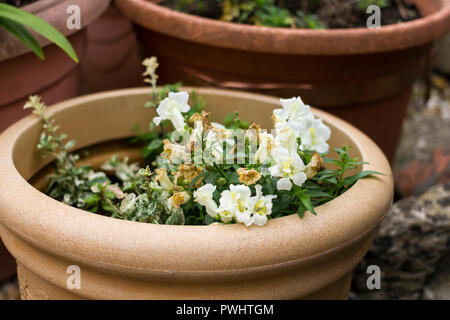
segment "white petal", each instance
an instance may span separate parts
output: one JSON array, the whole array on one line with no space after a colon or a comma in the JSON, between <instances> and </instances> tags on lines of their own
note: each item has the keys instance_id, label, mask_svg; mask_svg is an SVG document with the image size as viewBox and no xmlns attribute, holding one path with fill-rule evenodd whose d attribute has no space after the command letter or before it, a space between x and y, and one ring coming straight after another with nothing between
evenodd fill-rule
<instances>
[{"instance_id":1,"label":"white petal","mask_svg":"<svg viewBox=\"0 0 450 320\"><path fill-rule=\"evenodd\" d=\"M188 112L190 109L189 105L187 104L189 99L189 95L188 92L184 91L180 91L182 92L171 92L169 93L169 97L174 100L177 104L178 109L182 112Z\"/></svg>"},{"instance_id":2,"label":"white petal","mask_svg":"<svg viewBox=\"0 0 450 320\"><path fill-rule=\"evenodd\" d=\"M329 145L325 142L322 141L315 144L317 145L314 146L314 150L319 153L323 153L327 151L328 151L329 147Z\"/></svg>"},{"instance_id":3,"label":"white petal","mask_svg":"<svg viewBox=\"0 0 450 320\"><path fill-rule=\"evenodd\" d=\"M278 179L277 185L277 189L280 190L285 190L290 191L292 187L292 182L287 178L283 178L279 180Z\"/></svg>"},{"instance_id":4,"label":"white petal","mask_svg":"<svg viewBox=\"0 0 450 320\"><path fill-rule=\"evenodd\" d=\"M242 223L246 225L247 227L252 224L253 220L254 219L251 219L250 215L247 211L243 212L237 211L235 215L236 216L236 220L238 223Z\"/></svg>"},{"instance_id":5,"label":"white petal","mask_svg":"<svg viewBox=\"0 0 450 320\"><path fill-rule=\"evenodd\" d=\"M292 163L295 169L296 168L298 170L304 170L305 168L305 166L301 158L295 150L291 155L292 159Z\"/></svg>"},{"instance_id":6,"label":"white petal","mask_svg":"<svg viewBox=\"0 0 450 320\"><path fill-rule=\"evenodd\" d=\"M275 165L271 167L270 166L269 171L271 175L272 176L276 177L280 175L279 166L277 165Z\"/></svg>"},{"instance_id":7,"label":"white petal","mask_svg":"<svg viewBox=\"0 0 450 320\"><path fill-rule=\"evenodd\" d=\"M261 227L265 225L267 223L268 219L266 215L262 215L256 214L253 216L254 220L254 224Z\"/></svg>"},{"instance_id":8,"label":"white petal","mask_svg":"<svg viewBox=\"0 0 450 320\"><path fill-rule=\"evenodd\" d=\"M162 117L155 117L154 116L153 121L155 124L155 125L159 125L160 123L163 119Z\"/></svg>"},{"instance_id":9,"label":"white petal","mask_svg":"<svg viewBox=\"0 0 450 320\"><path fill-rule=\"evenodd\" d=\"M307 177L305 173L303 172L299 172L293 176L293 181L295 185L300 186L306 181Z\"/></svg>"}]
</instances>

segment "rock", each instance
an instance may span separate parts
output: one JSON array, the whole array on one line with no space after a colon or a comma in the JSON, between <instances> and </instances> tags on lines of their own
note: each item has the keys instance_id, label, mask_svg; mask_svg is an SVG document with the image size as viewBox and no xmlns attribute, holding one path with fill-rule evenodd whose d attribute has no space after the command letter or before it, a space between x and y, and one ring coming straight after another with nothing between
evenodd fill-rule
<instances>
[{"instance_id":1,"label":"rock","mask_svg":"<svg viewBox=\"0 0 450 320\"><path fill-rule=\"evenodd\" d=\"M430 99L424 104L425 86L420 81L415 84L413 97L407 116L404 122L402 134L394 165L395 181L396 188L402 196L415 195L421 194L434 185L450 181L450 142L450 118L450 85L444 77L433 75Z\"/></svg>"},{"instance_id":2,"label":"rock","mask_svg":"<svg viewBox=\"0 0 450 320\"><path fill-rule=\"evenodd\" d=\"M450 34L448 34L448 35L438 42L436 48L436 56L434 66L437 68L441 71L447 74L450 74L450 61L449 56L450 58Z\"/></svg>"},{"instance_id":3,"label":"rock","mask_svg":"<svg viewBox=\"0 0 450 320\"><path fill-rule=\"evenodd\" d=\"M20 293L18 285L17 280L12 281L1 284L0 285L0 300L16 300L20 299Z\"/></svg>"},{"instance_id":4,"label":"rock","mask_svg":"<svg viewBox=\"0 0 450 320\"><path fill-rule=\"evenodd\" d=\"M430 280L424 292L424 298L432 300L450 300L450 253L440 261L433 276Z\"/></svg>"},{"instance_id":5,"label":"rock","mask_svg":"<svg viewBox=\"0 0 450 320\"><path fill-rule=\"evenodd\" d=\"M440 288L441 280L432 280L439 276L437 271L442 272L438 264L442 259L450 253L450 182L432 188L420 196L406 198L395 203L377 230L372 246L364 259L355 271L353 282L353 297L367 299L415 299L430 298L443 295L446 289L448 294L449 287ZM368 276L366 270L368 265L378 265L381 270L381 290L368 290L366 283ZM448 263L444 269L448 278Z\"/></svg>"}]
</instances>

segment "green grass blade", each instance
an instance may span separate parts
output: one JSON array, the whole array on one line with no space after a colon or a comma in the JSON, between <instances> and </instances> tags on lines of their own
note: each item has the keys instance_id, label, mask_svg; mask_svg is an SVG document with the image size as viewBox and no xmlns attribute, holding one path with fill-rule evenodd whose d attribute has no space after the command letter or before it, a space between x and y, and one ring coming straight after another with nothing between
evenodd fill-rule
<instances>
[{"instance_id":1,"label":"green grass blade","mask_svg":"<svg viewBox=\"0 0 450 320\"><path fill-rule=\"evenodd\" d=\"M15 22L26 26L30 28L39 34L48 39L54 43L69 55L74 61L78 63L78 58L70 42L66 39L64 35L51 25L42 19L31 14L27 12L6 4L0 3L0 17L6 18Z\"/></svg>"},{"instance_id":2,"label":"green grass blade","mask_svg":"<svg viewBox=\"0 0 450 320\"><path fill-rule=\"evenodd\" d=\"M44 59L44 54L42 49L37 41L26 28L22 25L12 20L6 18L0 17L0 27L2 27L10 33L12 34L18 39L33 52L41 59Z\"/></svg>"}]
</instances>

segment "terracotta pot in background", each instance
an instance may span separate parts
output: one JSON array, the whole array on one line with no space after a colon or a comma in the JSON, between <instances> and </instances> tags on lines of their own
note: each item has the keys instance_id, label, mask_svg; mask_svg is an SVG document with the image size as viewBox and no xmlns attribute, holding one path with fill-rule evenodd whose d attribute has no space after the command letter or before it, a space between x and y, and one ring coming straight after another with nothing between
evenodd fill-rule
<instances>
[{"instance_id":1,"label":"terracotta pot in background","mask_svg":"<svg viewBox=\"0 0 450 320\"><path fill-rule=\"evenodd\" d=\"M125 18L112 4L98 19L87 27L87 45L86 56L82 63L82 68L83 78L90 92L94 92L108 90L123 88L135 87L143 85L141 73L143 69L141 65L136 37L130 20Z\"/></svg>"},{"instance_id":2,"label":"terracotta pot in background","mask_svg":"<svg viewBox=\"0 0 450 320\"><path fill-rule=\"evenodd\" d=\"M266 226L247 228L243 225L183 226L157 225L119 220L79 210L52 199L37 190L45 187L45 167L52 159L44 159L34 150L41 131L41 122L36 116L29 116L8 129L0 137L0 187L3 191L0 200L0 234L5 244L17 260L22 297L29 299L64 299L79 298L102 299L286 299L302 298L337 299L347 298L352 270L365 254L371 242L373 231L391 205L393 190L393 183L389 163L379 148L366 135L347 123L323 111L313 110L315 114L323 119L332 129L331 146L352 145L351 154L371 163L363 166L363 170L375 170L386 174L360 180L346 193L316 209L318 215L307 214L301 221L296 214L271 220ZM117 151L135 158L140 153L119 145L106 143L132 136L134 124L146 127L155 114L155 110L142 108L148 98L148 89L128 89L84 96L63 102L50 108L57 122L70 137L76 139L78 148L90 147L94 152L84 162L98 165ZM273 126L270 117L273 109L279 107L279 99L261 95L213 89L196 88L197 93L204 97L216 121L235 110L266 128ZM68 275L66 271L71 264L81 268L81 290L68 290L66 283Z\"/></svg>"},{"instance_id":3,"label":"terracotta pot in background","mask_svg":"<svg viewBox=\"0 0 450 320\"><path fill-rule=\"evenodd\" d=\"M49 104L79 95L81 78L78 65L74 62L60 49L41 36L36 35L36 39L44 49L45 60L41 60L27 49L21 42L0 27L0 132L27 113L21 109L28 96L32 94L40 94ZM66 11L69 5L78 5L81 10L81 27L83 28L93 21L108 7L110 0L99 0L95 1L85 0L41 0L21 8L40 17L48 22L69 38L81 61L84 57L85 45L85 37L84 30L69 30L66 25L66 21L69 15Z\"/></svg>"},{"instance_id":4,"label":"terracotta pot in background","mask_svg":"<svg viewBox=\"0 0 450 320\"><path fill-rule=\"evenodd\" d=\"M44 49L45 60L41 60L27 49L22 43L0 27L0 132L19 119L29 113L23 110L23 105L30 94L40 94L46 102L52 103L79 95L81 78L78 65L74 62L60 49L54 45L49 44L48 40L36 35L36 39ZM79 58L83 60L85 48L85 35L84 30L68 30L66 26L67 15L66 10L69 5L78 5L81 9L81 23L83 28L98 17L107 7L111 0L41 0L21 8L44 19L63 33L72 44ZM0 281L13 276L16 269L9 267L15 263L3 248L0 241Z\"/></svg>"},{"instance_id":5,"label":"terracotta pot in background","mask_svg":"<svg viewBox=\"0 0 450 320\"><path fill-rule=\"evenodd\" d=\"M186 84L249 90L285 97L300 96L308 103L326 110L350 122L364 131L377 142L392 162L408 103L412 84L424 71L433 41L444 35L450 29L450 0L413 0L425 17L411 22L382 27L379 31L362 28L348 29L314 30L261 27L219 21L177 12L145 0L116 0L116 6L138 24L138 38L142 42L146 55L157 55L160 61L159 75L162 83L182 80Z\"/></svg>"}]
</instances>

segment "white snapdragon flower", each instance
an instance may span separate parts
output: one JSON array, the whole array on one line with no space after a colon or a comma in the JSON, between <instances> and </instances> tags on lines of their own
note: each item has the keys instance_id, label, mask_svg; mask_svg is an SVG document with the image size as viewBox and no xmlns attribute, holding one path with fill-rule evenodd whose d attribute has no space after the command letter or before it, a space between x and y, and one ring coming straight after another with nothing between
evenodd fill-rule
<instances>
[{"instance_id":1,"label":"white snapdragon flower","mask_svg":"<svg viewBox=\"0 0 450 320\"><path fill-rule=\"evenodd\" d=\"M244 223L249 219L249 214L245 205L251 195L251 191L249 187L244 185L230 185L230 190L223 191L219 200L220 204L218 210L221 220L226 223L231 221L233 217L240 223Z\"/></svg>"},{"instance_id":2,"label":"white snapdragon flower","mask_svg":"<svg viewBox=\"0 0 450 320\"><path fill-rule=\"evenodd\" d=\"M250 215L244 223L247 227L254 223L258 226L263 226L268 222L268 217L272 212L272 200L278 196L272 195L268 195L264 196L262 193L262 185L255 185L256 192L256 196L249 198L246 204L246 206Z\"/></svg>"},{"instance_id":3,"label":"white snapdragon flower","mask_svg":"<svg viewBox=\"0 0 450 320\"><path fill-rule=\"evenodd\" d=\"M302 160L296 151L290 152L284 148L277 149L276 164L268 169L272 176L280 178L277 183L277 189L280 190L288 190L288 191L292 189L292 181L295 185L300 186L306 181L307 177L305 173L305 166Z\"/></svg>"},{"instance_id":4,"label":"white snapdragon flower","mask_svg":"<svg viewBox=\"0 0 450 320\"><path fill-rule=\"evenodd\" d=\"M276 148L284 148L288 150L290 152L297 151L298 149L297 135L295 131L286 123L280 123L275 126L276 133L275 140L274 140Z\"/></svg>"},{"instance_id":5,"label":"white snapdragon flower","mask_svg":"<svg viewBox=\"0 0 450 320\"><path fill-rule=\"evenodd\" d=\"M194 197L194 201L205 207L208 215L214 218L216 218L218 213L217 212L218 208L216 203L213 198L213 194L216 189L216 187L211 184L207 184L194 191L193 195Z\"/></svg>"},{"instance_id":6,"label":"white snapdragon flower","mask_svg":"<svg viewBox=\"0 0 450 320\"><path fill-rule=\"evenodd\" d=\"M156 110L159 116L155 117L152 121L158 126L162 120L170 120L178 133L184 134L186 124L182 113L188 112L190 110L190 106L188 105L189 95L185 90L181 92L169 92L168 97L164 99Z\"/></svg>"},{"instance_id":7,"label":"white snapdragon flower","mask_svg":"<svg viewBox=\"0 0 450 320\"><path fill-rule=\"evenodd\" d=\"M266 132L260 132L259 135L259 145L257 150L255 154L255 161L259 161L259 163L263 164L267 162L271 157L273 147L274 143L274 139L273 135Z\"/></svg>"},{"instance_id":8,"label":"white snapdragon flower","mask_svg":"<svg viewBox=\"0 0 450 320\"><path fill-rule=\"evenodd\" d=\"M281 109L277 109L273 111L273 117L276 123L285 123L287 122L289 126L297 132L307 127L309 123L314 117L308 105L305 105L300 97L295 97L290 99L280 99L281 104L283 108Z\"/></svg>"},{"instance_id":9,"label":"white snapdragon flower","mask_svg":"<svg viewBox=\"0 0 450 320\"><path fill-rule=\"evenodd\" d=\"M310 126L305 130L302 131L300 135L301 141L302 143L300 147L301 150L310 150L315 151L319 153L323 153L329 150L329 146L326 141L330 138L331 132L330 128L323 123L321 119L314 119Z\"/></svg>"}]
</instances>

